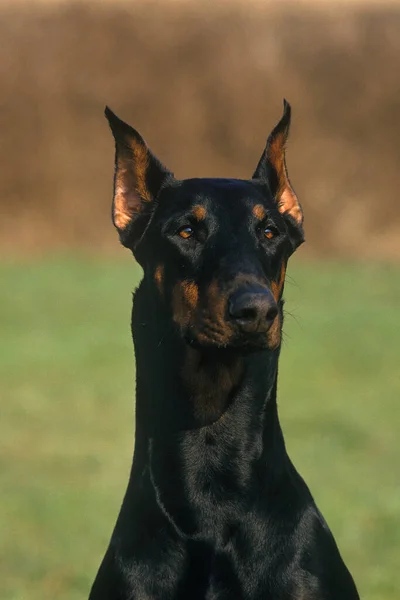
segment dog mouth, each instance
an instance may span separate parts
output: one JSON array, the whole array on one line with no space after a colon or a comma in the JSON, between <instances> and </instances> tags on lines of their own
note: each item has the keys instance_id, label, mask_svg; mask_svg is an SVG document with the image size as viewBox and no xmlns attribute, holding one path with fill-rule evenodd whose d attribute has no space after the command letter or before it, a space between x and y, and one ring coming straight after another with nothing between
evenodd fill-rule
<instances>
[{"instance_id":1,"label":"dog mouth","mask_svg":"<svg viewBox=\"0 0 400 600\"><path fill-rule=\"evenodd\" d=\"M194 348L203 349L231 349L237 352L245 352L276 348L280 341L280 307L270 289L264 285L257 283L246 282L229 293L218 293L207 302L200 302L195 306L189 307L183 312L173 319L180 329L180 333L187 344Z\"/></svg>"},{"instance_id":2,"label":"dog mouth","mask_svg":"<svg viewBox=\"0 0 400 600\"><path fill-rule=\"evenodd\" d=\"M267 331L259 331L252 333L240 333L232 331L230 335L223 335L219 332L208 329L197 330L193 328L189 328L184 335L185 342L194 349L201 350L228 350L246 353L269 348Z\"/></svg>"}]
</instances>

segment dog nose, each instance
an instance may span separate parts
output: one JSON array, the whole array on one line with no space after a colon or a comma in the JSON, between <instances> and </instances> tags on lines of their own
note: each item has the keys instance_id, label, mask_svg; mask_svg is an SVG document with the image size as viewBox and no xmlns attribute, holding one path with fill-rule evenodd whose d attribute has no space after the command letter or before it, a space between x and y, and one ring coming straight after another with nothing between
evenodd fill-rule
<instances>
[{"instance_id":1,"label":"dog nose","mask_svg":"<svg viewBox=\"0 0 400 600\"><path fill-rule=\"evenodd\" d=\"M229 316L243 331L251 333L266 332L271 326L278 313L278 308L272 293L266 288L261 287L256 289L244 289L236 291L231 297L229 303Z\"/></svg>"}]
</instances>

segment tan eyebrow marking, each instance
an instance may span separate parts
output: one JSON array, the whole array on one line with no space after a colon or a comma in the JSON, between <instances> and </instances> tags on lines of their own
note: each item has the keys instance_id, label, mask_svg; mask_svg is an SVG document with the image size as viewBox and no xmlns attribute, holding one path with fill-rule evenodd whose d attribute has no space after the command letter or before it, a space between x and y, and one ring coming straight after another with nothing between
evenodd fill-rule
<instances>
[{"instance_id":1,"label":"tan eyebrow marking","mask_svg":"<svg viewBox=\"0 0 400 600\"><path fill-rule=\"evenodd\" d=\"M253 208L252 210L253 214L258 220L262 220L265 216L266 215L266 211L264 207L260 204L256 204Z\"/></svg>"},{"instance_id":2,"label":"tan eyebrow marking","mask_svg":"<svg viewBox=\"0 0 400 600\"><path fill-rule=\"evenodd\" d=\"M206 216L207 212L205 207L201 205L195 205L192 210L193 214L198 221L204 220L205 216Z\"/></svg>"}]
</instances>

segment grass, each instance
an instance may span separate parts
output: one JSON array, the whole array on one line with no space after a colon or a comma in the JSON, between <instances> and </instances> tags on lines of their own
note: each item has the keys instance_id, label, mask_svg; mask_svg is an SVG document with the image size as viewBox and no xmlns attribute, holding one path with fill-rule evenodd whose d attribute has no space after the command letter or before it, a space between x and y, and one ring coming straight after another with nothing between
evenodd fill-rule
<instances>
[{"instance_id":1,"label":"grass","mask_svg":"<svg viewBox=\"0 0 400 600\"><path fill-rule=\"evenodd\" d=\"M0 296L0 386L1 408L0 463L0 577L2 584L1 600L75 600L86 597L108 541L127 482L132 452L134 363L129 327L132 291L140 275L133 262L124 258L93 260L82 255L0 265L2 288ZM400 420L399 333L400 267L379 265L301 264L293 262L286 289L287 311L280 375L280 410L289 452L309 484L324 515L328 521L365 600L397 600L399 596L400 501L398 428Z\"/></svg>"}]
</instances>

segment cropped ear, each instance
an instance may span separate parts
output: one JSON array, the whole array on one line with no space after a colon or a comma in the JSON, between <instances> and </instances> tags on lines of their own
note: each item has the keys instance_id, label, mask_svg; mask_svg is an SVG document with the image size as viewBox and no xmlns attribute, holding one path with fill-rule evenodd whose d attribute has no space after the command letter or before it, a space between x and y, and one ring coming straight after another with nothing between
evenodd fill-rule
<instances>
[{"instance_id":1,"label":"cropped ear","mask_svg":"<svg viewBox=\"0 0 400 600\"><path fill-rule=\"evenodd\" d=\"M291 108L288 102L284 99L284 111L282 117L269 136L267 140L266 146L252 179L258 179L268 183L276 200L279 212L283 214L288 215L300 226L302 225L303 217L301 206L295 193L290 183L287 171L285 156L285 148L289 133L291 117Z\"/></svg>"},{"instance_id":2,"label":"cropped ear","mask_svg":"<svg viewBox=\"0 0 400 600\"><path fill-rule=\"evenodd\" d=\"M159 160L153 155L138 132L120 119L106 106L105 114L110 126L115 142L115 159L114 194L112 208L112 220L119 233L122 244L134 250L143 235L149 222L155 206L155 201L162 187L169 181L173 181L173 174L163 166Z\"/></svg>"}]
</instances>

